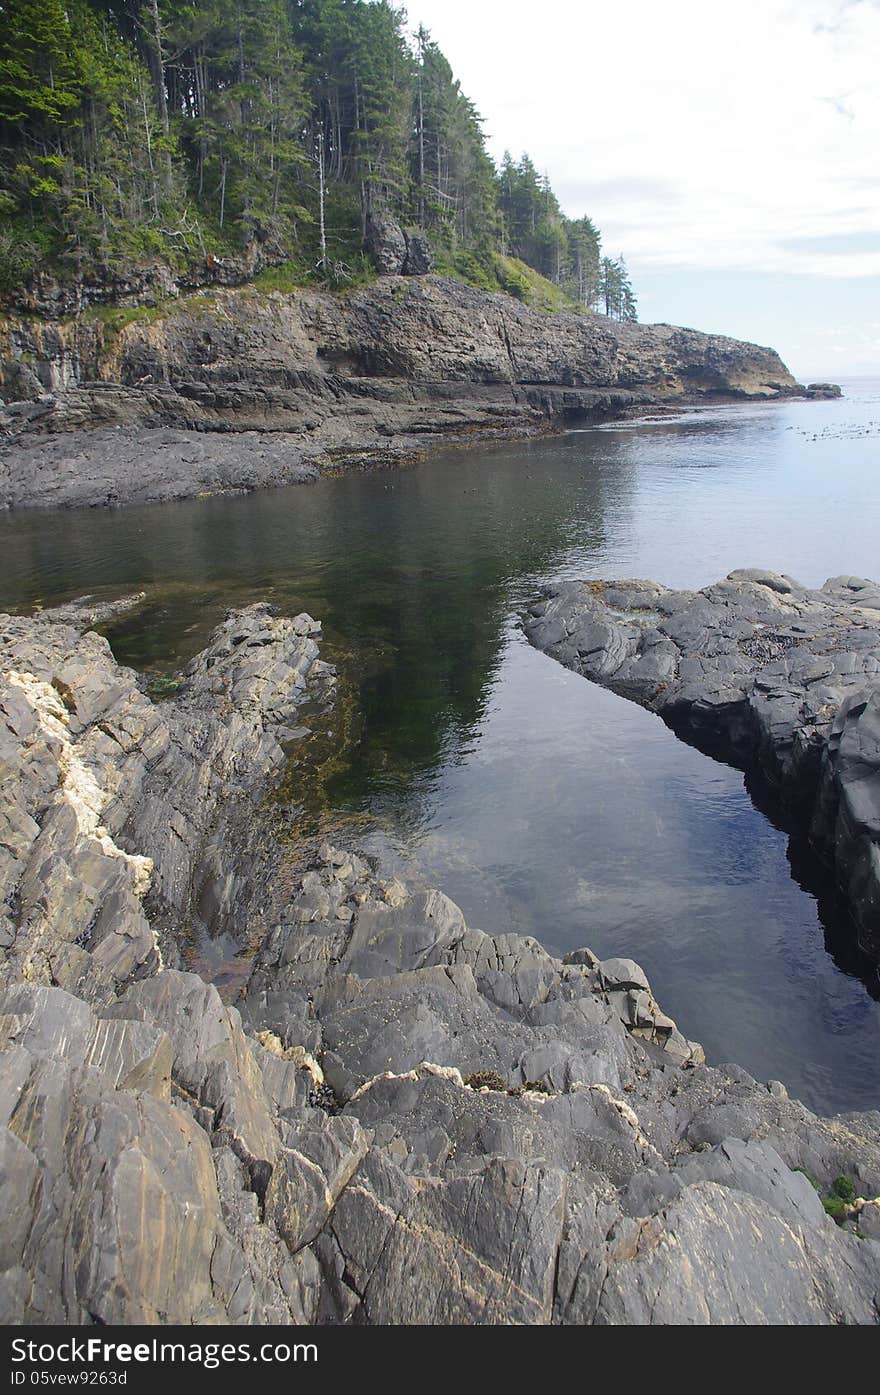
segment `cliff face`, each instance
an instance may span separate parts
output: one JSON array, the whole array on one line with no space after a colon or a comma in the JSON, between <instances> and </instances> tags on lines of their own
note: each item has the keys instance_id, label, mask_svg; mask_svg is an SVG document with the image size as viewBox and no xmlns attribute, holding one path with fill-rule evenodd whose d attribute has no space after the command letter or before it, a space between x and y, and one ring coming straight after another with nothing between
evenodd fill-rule
<instances>
[{"instance_id":1,"label":"cliff face","mask_svg":"<svg viewBox=\"0 0 880 1395\"><path fill-rule=\"evenodd\" d=\"M432 434L454 439L468 433L530 432L567 418L613 415L640 405L719 398L780 397L800 390L774 351L735 340L667 326L642 326L571 314L548 316L503 296L490 295L442 277L386 277L345 297L310 291L264 294L251 287L221 290L151 309L53 322L8 319L0 328L0 426L5 430L6 503L100 502L93 498L43 497L28 476L28 455L10 458L9 442L26 447L35 435L126 424L187 430L280 432L291 436L286 460L300 465L330 452L413 450ZM65 448L40 453L41 475L49 480ZM117 497L168 497L167 493L132 493L123 478ZM199 477L191 490L176 485L172 493L195 492L211 484ZM140 485L150 477L148 440ZM284 471L268 476L266 483L282 482Z\"/></svg>"},{"instance_id":2,"label":"cliff face","mask_svg":"<svg viewBox=\"0 0 880 1395\"><path fill-rule=\"evenodd\" d=\"M354 371L375 376L398 376L423 381L448 380L520 385L623 390L672 397L715 393L774 396L797 386L775 352L726 338L668 326L645 326L574 314L545 315L506 297L486 295L458 282L433 278L410 281L387 278L352 300L341 322L333 326L333 336Z\"/></svg>"},{"instance_id":3,"label":"cliff face","mask_svg":"<svg viewBox=\"0 0 880 1395\"><path fill-rule=\"evenodd\" d=\"M775 396L798 388L775 351L732 339L664 325L646 326L572 314L544 315L507 297L487 294L447 278L387 277L346 297L309 291L264 295L248 288L184 298L163 314L147 312L114 336L99 319L53 322L8 321L3 349L3 397L8 400L23 384L14 367L16 361L31 369L41 387L53 391L96 380L128 386L236 384L296 389L302 376L353 378L406 379L422 383L450 381L501 386L541 386L646 391L665 397L714 394Z\"/></svg>"}]
</instances>

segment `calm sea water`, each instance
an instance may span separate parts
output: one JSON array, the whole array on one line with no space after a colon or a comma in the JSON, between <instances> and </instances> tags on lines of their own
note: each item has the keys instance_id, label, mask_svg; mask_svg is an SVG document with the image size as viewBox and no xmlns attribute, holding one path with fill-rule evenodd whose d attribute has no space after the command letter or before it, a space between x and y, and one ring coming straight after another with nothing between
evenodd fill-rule
<instances>
[{"instance_id":1,"label":"calm sea water","mask_svg":"<svg viewBox=\"0 0 880 1395\"><path fill-rule=\"evenodd\" d=\"M590 429L553 440L452 450L409 470L323 481L312 487L117 511L12 515L0 520L0 606L46 605L82 593L147 589L148 605L109 634L119 659L144 669L168 672L197 650L226 607L266 596L291 612L305 607L325 621L326 653L356 675L345 754L324 784L329 825L354 842L442 886L481 928L532 933L558 953L587 943L602 955L625 954L642 962L663 1005L715 1061L736 1060L761 1079L781 1078L792 1092L822 1111L880 1106L880 988L875 972L852 954L831 893L810 856L754 804L741 775L679 742L656 718L562 669L524 643L515 616L542 582L562 577L652 577L674 586L702 587L737 566L766 565L814 585L839 572L880 576L880 381L848 383L843 401L711 408L658 422Z\"/></svg>"}]
</instances>

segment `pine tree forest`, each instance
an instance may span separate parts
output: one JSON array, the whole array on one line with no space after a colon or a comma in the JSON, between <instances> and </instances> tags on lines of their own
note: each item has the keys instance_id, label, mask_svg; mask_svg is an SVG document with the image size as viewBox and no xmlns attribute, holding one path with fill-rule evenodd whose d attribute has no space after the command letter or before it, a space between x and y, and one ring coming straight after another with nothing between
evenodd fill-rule
<instances>
[{"instance_id":1,"label":"pine tree forest","mask_svg":"<svg viewBox=\"0 0 880 1395\"><path fill-rule=\"evenodd\" d=\"M42 270L69 281L120 275L143 263L162 261L179 270L228 256L251 256L255 265L283 267L295 282L347 287L374 274L365 248L370 221L383 216L428 234L437 271L553 308L575 308L635 320L636 301L624 261L604 256L599 231L588 217L570 219L528 154L495 166L487 151L481 119L430 33L408 31L406 13L383 0L0 0L0 291L14 290Z\"/></svg>"}]
</instances>

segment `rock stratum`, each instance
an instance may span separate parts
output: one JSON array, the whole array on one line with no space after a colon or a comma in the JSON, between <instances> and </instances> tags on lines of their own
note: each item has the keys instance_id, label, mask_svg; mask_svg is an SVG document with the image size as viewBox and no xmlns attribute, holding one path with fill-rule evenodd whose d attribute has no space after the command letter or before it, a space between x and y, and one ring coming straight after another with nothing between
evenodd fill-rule
<instances>
[{"instance_id":1,"label":"rock stratum","mask_svg":"<svg viewBox=\"0 0 880 1395\"><path fill-rule=\"evenodd\" d=\"M301 734L298 712L305 700L331 701L334 675L319 657L315 621L279 618L263 605L230 614L169 699L156 704L90 628L107 611L82 603L29 619L0 616L0 890L3 906L0 982L0 1153L6 1207L0 1247L0 1319L27 1323L876 1323L880 1306L880 1114L816 1119L776 1082L758 1083L736 1066L711 1067L659 1007L639 966L624 958L600 961L586 948L556 960L533 939L469 928L459 908L438 890L405 885L353 851L320 844L289 895L278 895L278 846L259 852L263 797ZM274 894L272 924L255 949L250 976L233 1007L185 964L195 921L210 935L223 926L244 945ZM843 1173L854 1186L836 1224L818 1197Z\"/></svg>"},{"instance_id":2,"label":"rock stratum","mask_svg":"<svg viewBox=\"0 0 880 1395\"><path fill-rule=\"evenodd\" d=\"M807 589L786 575L744 568L702 591L674 591L649 580L583 581L552 588L528 613L524 627L531 642L573 670L658 713L681 737L746 770L756 770L775 792L832 871L849 907L862 950L880 960L880 585L851 575L831 578L819 589Z\"/></svg>"},{"instance_id":3,"label":"rock stratum","mask_svg":"<svg viewBox=\"0 0 880 1395\"><path fill-rule=\"evenodd\" d=\"M0 322L0 505L8 507L91 504L153 500L306 481L328 466L374 465L413 457L430 443L545 431L575 420L607 418L650 406L804 394L774 351L721 336L663 325L645 326L574 314L549 315L439 276L388 276L345 296L306 290L266 294L253 287L226 288L132 311L96 312L56 322L9 316Z\"/></svg>"}]
</instances>

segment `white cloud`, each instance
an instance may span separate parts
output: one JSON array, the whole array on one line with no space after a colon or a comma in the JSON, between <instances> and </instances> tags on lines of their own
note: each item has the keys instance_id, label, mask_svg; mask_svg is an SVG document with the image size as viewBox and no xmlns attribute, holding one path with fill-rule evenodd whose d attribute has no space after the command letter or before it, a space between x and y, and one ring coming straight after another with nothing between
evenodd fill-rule
<instances>
[{"instance_id":1,"label":"white cloud","mask_svg":"<svg viewBox=\"0 0 880 1395\"><path fill-rule=\"evenodd\" d=\"M485 116L493 152L529 150L539 167L546 168L567 212L591 214L604 232L607 247L645 268L731 268L851 278L880 275L880 82L880 4L875 0L738 0L736 6L715 0L615 0L610 6L547 0L538 8L521 0L410 0L410 24L426 23ZM857 245L877 235L877 250Z\"/></svg>"}]
</instances>

